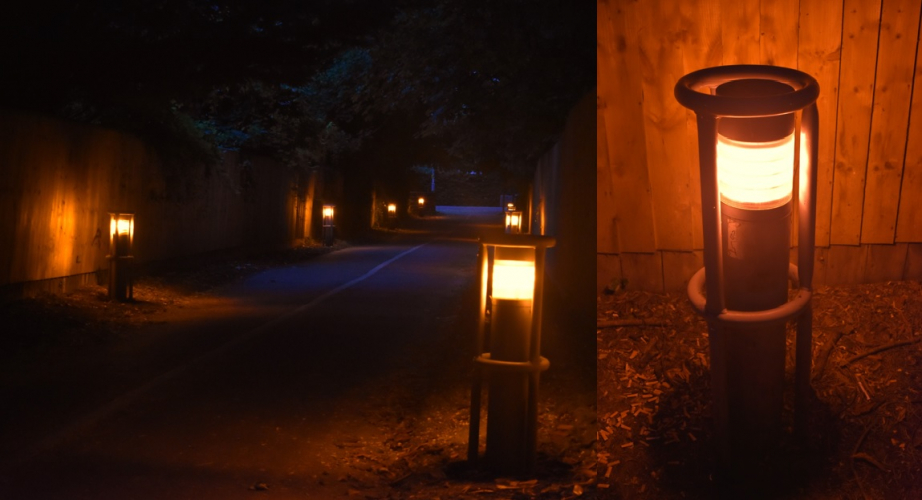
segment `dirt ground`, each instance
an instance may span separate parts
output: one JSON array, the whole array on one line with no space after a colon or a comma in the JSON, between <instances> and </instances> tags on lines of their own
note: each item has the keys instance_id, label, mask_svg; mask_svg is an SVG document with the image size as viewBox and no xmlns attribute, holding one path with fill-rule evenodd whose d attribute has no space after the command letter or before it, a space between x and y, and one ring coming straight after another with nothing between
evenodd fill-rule
<instances>
[{"instance_id":1,"label":"dirt ground","mask_svg":"<svg viewBox=\"0 0 922 500\"><path fill-rule=\"evenodd\" d=\"M771 481L756 488L752 493L768 498L801 499L922 499L922 285L917 282L890 282L881 284L819 288L814 295L813 362L812 385L816 395L808 410L809 432L805 443L790 436L793 393L793 328L788 327L785 406L784 414L786 433L770 462ZM621 291L597 296L599 455L599 498L634 499L713 498L722 490L715 486L707 326L689 304L685 293L663 294Z\"/></svg>"},{"instance_id":2,"label":"dirt ground","mask_svg":"<svg viewBox=\"0 0 922 500\"><path fill-rule=\"evenodd\" d=\"M466 462L470 391L469 366L449 360L451 349L470 349L469 324L448 317L456 331L452 346L432 360L447 366L417 368L419 373L394 373L382 380L382 385L397 389L381 391L380 396L388 409L365 417L380 431L373 435L358 434L330 450L328 466L311 478L317 488L330 487L357 499L456 499L593 498L597 466L595 453L596 435L595 392L570 371L549 371L542 381L539 416L538 474L536 478L498 478ZM85 364L92 364L92 353L123 349L119 346L157 341L145 338L145 326L170 320L174 313L196 309L218 299L222 287L257 271L304 260L330 250L312 246L261 256L213 256L205 260L149 272L136 279L133 302L109 302L104 286L89 286L67 295L49 295L0 303L0 323L10 325L25 325L0 334L0 376L37 371L60 360L86 359ZM255 492L285 489L285 485L257 482L248 488ZM427 376L437 367L445 380L434 380Z\"/></svg>"}]
</instances>

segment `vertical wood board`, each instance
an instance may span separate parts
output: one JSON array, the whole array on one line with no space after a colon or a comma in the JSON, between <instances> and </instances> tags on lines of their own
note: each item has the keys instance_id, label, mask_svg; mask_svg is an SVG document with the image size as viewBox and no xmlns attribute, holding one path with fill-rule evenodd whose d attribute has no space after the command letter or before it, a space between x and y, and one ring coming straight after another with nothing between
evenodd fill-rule
<instances>
[{"instance_id":1,"label":"vertical wood board","mask_svg":"<svg viewBox=\"0 0 922 500\"><path fill-rule=\"evenodd\" d=\"M642 84L638 69L640 65L636 37L627 33L624 13L619 2L612 3L605 0L599 0L597 21L598 51L598 82L599 104L604 113L609 162L615 198L615 216L618 227L620 251L653 251L655 247L651 186L647 171L645 140L642 124L644 119Z\"/></svg>"},{"instance_id":2,"label":"vertical wood board","mask_svg":"<svg viewBox=\"0 0 922 500\"><path fill-rule=\"evenodd\" d=\"M828 250L826 265L826 275L825 284L831 286L853 284L857 284L862 282L867 254L867 245L859 246L832 245Z\"/></svg>"},{"instance_id":3,"label":"vertical wood board","mask_svg":"<svg viewBox=\"0 0 922 500\"><path fill-rule=\"evenodd\" d=\"M737 64L758 64L761 56L760 49L760 0L720 0L721 17L722 55L722 61L724 65Z\"/></svg>"},{"instance_id":4,"label":"vertical wood board","mask_svg":"<svg viewBox=\"0 0 922 500\"><path fill-rule=\"evenodd\" d=\"M919 19L921 3L917 0L886 0L883 4L877 69L862 223L861 243L894 243L896 222L909 119L909 104L911 97L916 48L919 30Z\"/></svg>"},{"instance_id":5,"label":"vertical wood board","mask_svg":"<svg viewBox=\"0 0 922 500\"><path fill-rule=\"evenodd\" d=\"M606 289L615 290L619 287L622 277L620 256L616 254L609 254L599 253L597 256L597 292L599 293Z\"/></svg>"},{"instance_id":6,"label":"vertical wood board","mask_svg":"<svg viewBox=\"0 0 922 500\"><path fill-rule=\"evenodd\" d=\"M820 88L820 95L817 101L820 134L818 148L815 245L824 247L830 244L830 223L832 204L833 179L836 133L838 90L839 83L842 31L842 2L833 2L826 0L800 0L800 30L798 50L798 66L800 70L812 76L818 81Z\"/></svg>"},{"instance_id":7,"label":"vertical wood board","mask_svg":"<svg viewBox=\"0 0 922 500\"><path fill-rule=\"evenodd\" d=\"M598 253L615 253L619 252L617 225L615 192L610 173L604 114L601 109L597 109L597 226L597 234L596 245Z\"/></svg>"},{"instance_id":8,"label":"vertical wood board","mask_svg":"<svg viewBox=\"0 0 922 500\"><path fill-rule=\"evenodd\" d=\"M690 186L692 165L688 160L685 123L685 109L674 98L674 85L684 74L682 52L684 35L680 16L672 14L678 11L682 0L665 0L658 2L638 3L627 19L639 50L644 101L644 117L642 124L645 131L647 168L651 184L655 187L652 194L656 249L684 249L693 245L691 209L692 201Z\"/></svg>"},{"instance_id":9,"label":"vertical wood board","mask_svg":"<svg viewBox=\"0 0 922 500\"><path fill-rule=\"evenodd\" d=\"M836 132L836 147L830 225L830 245L858 245L861 238L861 224L871 119L880 17L880 0L844 0L842 39Z\"/></svg>"},{"instance_id":10,"label":"vertical wood board","mask_svg":"<svg viewBox=\"0 0 922 500\"><path fill-rule=\"evenodd\" d=\"M907 148L901 187L897 220L896 241L901 242L922 242L922 67L919 63L922 58L922 43L917 43L916 61L908 133Z\"/></svg>"},{"instance_id":11,"label":"vertical wood board","mask_svg":"<svg viewBox=\"0 0 922 500\"><path fill-rule=\"evenodd\" d=\"M711 2L681 2L679 6L685 37L686 48L683 52L683 70L685 74L702 69L721 65L723 53L720 10L718 4ZM692 166L689 175L689 193L691 197L692 227L692 246L683 250L703 250L703 239L698 141L696 114L692 111L685 109L685 119L687 162Z\"/></svg>"},{"instance_id":12,"label":"vertical wood board","mask_svg":"<svg viewBox=\"0 0 922 500\"><path fill-rule=\"evenodd\" d=\"M624 253L620 254L621 260L622 277L624 281L625 290L640 290L660 292L663 291L663 278L662 257L660 252L653 253Z\"/></svg>"},{"instance_id":13,"label":"vertical wood board","mask_svg":"<svg viewBox=\"0 0 922 500\"><path fill-rule=\"evenodd\" d=\"M691 252L678 252L662 251L663 271L664 291L668 292L681 291L686 290L689 280L699 269L703 267L703 252L699 251Z\"/></svg>"},{"instance_id":14,"label":"vertical wood board","mask_svg":"<svg viewBox=\"0 0 922 500\"><path fill-rule=\"evenodd\" d=\"M798 48L799 44L798 17L800 6L800 0L762 0L760 7L760 64L797 68L798 64Z\"/></svg>"},{"instance_id":15,"label":"vertical wood board","mask_svg":"<svg viewBox=\"0 0 922 500\"><path fill-rule=\"evenodd\" d=\"M862 283L876 283L901 280L903 276L907 252L907 244L881 245L867 245L867 255Z\"/></svg>"}]
</instances>

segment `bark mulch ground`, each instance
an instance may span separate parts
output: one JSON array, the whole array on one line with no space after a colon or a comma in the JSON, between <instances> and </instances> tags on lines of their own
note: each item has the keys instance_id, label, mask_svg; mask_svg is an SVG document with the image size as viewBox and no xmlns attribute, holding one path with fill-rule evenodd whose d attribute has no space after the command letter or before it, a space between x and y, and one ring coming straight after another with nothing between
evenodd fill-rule
<instances>
[{"instance_id":1,"label":"bark mulch ground","mask_svg":"<svg viewBox=\"0 0 922 500\"><path fill-rule=\"evenodd\" d=\"M922 285L916 282L892 282L880 284L818 288L814 296L814 328L812 385L816 396L809 407L809 435L805 443L790 437L793 393L793 328L788 327L785 408L785 436L768 463L770 483L751 486L751 496L791 499L922 499ZM713 435L711 413L707 325L693 310L684 293L664 294L622 291L598 296L597 308L599 449L599 497L640 499L713 498L722 491L714 482Z\"/></svg>"}]
</instances>

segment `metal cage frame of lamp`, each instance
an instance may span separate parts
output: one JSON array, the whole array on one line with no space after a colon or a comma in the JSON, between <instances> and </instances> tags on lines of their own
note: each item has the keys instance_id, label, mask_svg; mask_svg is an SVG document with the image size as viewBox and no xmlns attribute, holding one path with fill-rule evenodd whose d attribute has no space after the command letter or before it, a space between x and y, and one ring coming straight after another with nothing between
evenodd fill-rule
<instances>
[{"instance_id":1,"label":"metal cage frame of lamp","mask_svg":"<svg viewBox=\"0 0 922 500\"><path fill-rule=\"evenodd\" d=\"M777 325L796 319L797 329L795 349L795 432L802 437L806 431L806 406L810 392L812 329L812 296L815 242L817 165L819 122L816 101L819 95L819 85L814 78L800 71L782 67L755 65L733 65L703 69L684 76L677 82L674 91L678 102L696 113L697 120L704 245L704 267L695 273L688 283L687 291L692 305L708 321L715 425L718 430L717 440L718 456L724 461L729 460L730 446L726 432L721 433L728 423L727 379L727 339L723 334L728 328L761 325ZM794 172L797 179L798 235L797 265L789 264L787 273L798 292L794 298L775 308L757 311L728 310L726 306L722 236L721 192L718 182L718 123L721 118L762 118L793 114L801 112L799 169ZM715 89L724 83L744 79L770 80L790 86L793 92L757 97L716 95Z\"/></svg>"},{"instance_id":2,"label":"metal cage frame of lamp","mask_svg":"<svg viewBox=\"0 0 922 500\"><path fill-rule=\"evenodd\" d=\"M548 369L550 362L541 355L541 331L546 250L555 245L556 239L550 236L501 234L488 239L481 239L479 256L480 284L479 321L476 336L470 415L468 461L472 463L478 460L482 387L485 369L495 376L522 374L528 377L524 426L522 430L524 438L524 450L516 459L516 463L504 465L506 472L530 474L534 472L536 460L537 425L537 398L540 373ZM496 292L493 288L496 257L498 249L532 252L535 273L532 293L531 320L528 344L527 360L513 361L497 359L487 352L486 340L488 323L491 327L490 335L494 336L498 333L492 330L497 321L495 311L491 313L488 309ZM488 436L488 455L490 445Z\"/></svg>"}]
</instances>

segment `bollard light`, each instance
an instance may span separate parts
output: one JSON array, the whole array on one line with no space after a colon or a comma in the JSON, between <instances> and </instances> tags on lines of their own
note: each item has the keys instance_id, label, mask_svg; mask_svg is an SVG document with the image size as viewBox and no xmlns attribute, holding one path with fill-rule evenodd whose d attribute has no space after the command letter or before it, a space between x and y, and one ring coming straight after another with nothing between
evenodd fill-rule
<instances>
[{"instance_id":1,"label":"bollard light","mask_svg":"<svg viewBox=\"0 0 922 500\"><path fill-rule=\"evenodd\" d=\"M522 212L518 211L507 211L505 214L505 233L510 234L520 234L522 231Z\"/></svg>"},{"instance_id":2,"label":"bollard light","mask_svg":"<svg viewBox=\"0 0 922 500\"><path fill-rule=\"evenodd\" d=\"M109 298L121 301L133 299L133 286L132 267L134 258L132 254L134 231L134 214L126 212L110 212L110 252L107 258L109 265Z\"/></svg>"},{"instance_id":3,"label":"bollard light","mask_svg":"<svg viewBox=\"0 0 922 500\"><path fill-rule=\"evenodd\" d=\"M322 207L322 229L323 245L328 247L333 245L335 228L334 219L335 205L329 204L324 204Z\"/></svg>"},{"instance_id":4,"label":"bollard light","mask_svg":"<svg viewBox=\"0 0 922 500\"><path fill-rule=\"evenodd\" d=\"M705 266L689 280L688 293L693 306L707 319L710 349L715 431L720 472L734 477L759 468L750 465L765 456L780 435L783 397L786 321L797 320L795 391L795 429L800 436L805 432L805 407L809 394L812 333L811 297L814 247L818 114L815 102L820 92L816 79L797 70L771 66L737 65L704 69L684 76L675 85L675 97L682 105L694 111L697 117ZM794 172L798 174L798 266L789 264ZM800 287L795 298L789 301L788 279ZM794 169L797 138L800 143L799 169ZM801 112L800 134L796 133L796 115Z\"/></svg>"},{"instance_id":5,"label":"bollard light","mask_svg":"<svg viewBox=\"0 0 922 500\"><path fill-rule=\"evenodd\" d=\"M388 202L385 206L386 210L385 225L388 229L393 229L396 227L397 217L397 207L396 203L392 202Z\"/></svg>"},{"instance_id":6,"label":"bollard light","mask_svg":"<svg viewBox=\"0 0 922 500\"><path fill-rule=\"evenodd\" d=\"M468 460L474 463L479 457L480 407L484 369L489 372L485 460L490 468L502 474L532 474L535 469L537 433L537 398L540 373L548 368L550 362L540 354L544 265L546 249L554 245L554 238L545 236L519 235L503 235L497 239L481 240L480 259L480 318L476 341L474 378L472 389Z\"/></svg>"},{"instance_id":7,"label":"bollard light","mask_svg":"<svg viewBox=\"0 0 922 500\"><path fill-rule=\"evenodd\" d=\"M512 202L508 202L505 207L505 211L509 212L511 211L515 211L516 209L516 207L514 203Z\"/></svg>"}]
</instances>

